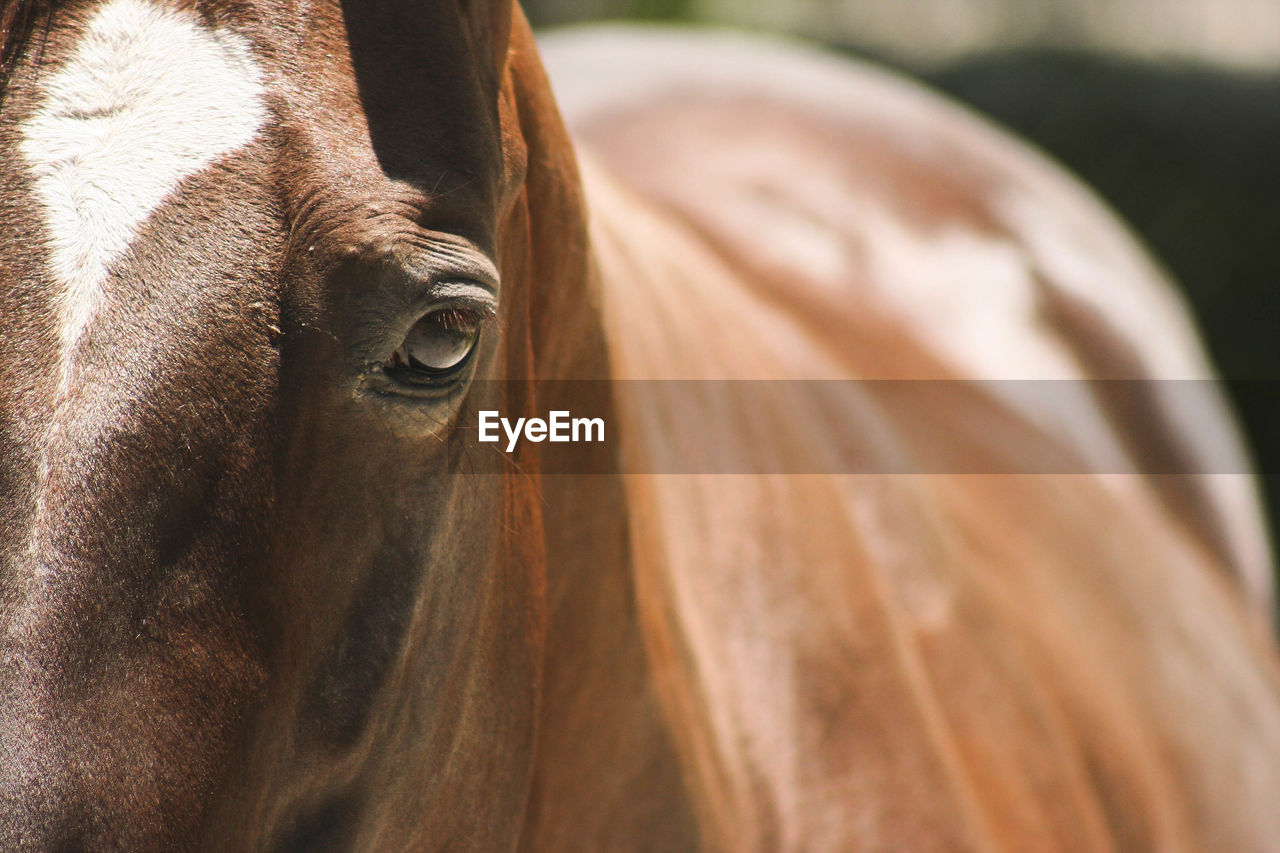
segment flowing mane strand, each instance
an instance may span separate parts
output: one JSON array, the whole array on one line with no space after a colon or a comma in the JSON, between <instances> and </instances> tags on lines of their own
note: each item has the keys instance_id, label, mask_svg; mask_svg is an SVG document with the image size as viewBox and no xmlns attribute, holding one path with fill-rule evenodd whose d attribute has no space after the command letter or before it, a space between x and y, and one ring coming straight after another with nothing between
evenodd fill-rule
<instances>
[{"instance_id":1,"label":"flowing mane strand","mask_svg":"<svg viewBox=\"0 0 1280 853\"><path fill-rule=\"evenodd\" d=\"M27 43L30 39L36 20L42 18L47 23L53 0L0 0L0 96L2 96L12 70Z\"/></svg>"}]
</instances>

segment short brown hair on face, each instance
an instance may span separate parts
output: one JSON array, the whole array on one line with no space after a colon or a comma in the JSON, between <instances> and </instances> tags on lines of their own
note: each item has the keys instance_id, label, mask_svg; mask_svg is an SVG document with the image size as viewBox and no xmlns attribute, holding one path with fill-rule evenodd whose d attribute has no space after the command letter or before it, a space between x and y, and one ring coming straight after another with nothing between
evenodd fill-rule
<instances>
[{"instance_id":1,"label":"short brown hair on face","mask_svg":"<svg viewBox=\"0 0 1280 853\"><path fill-rule=\"evenodd\" d=\"M41 19L47 23L53 4L52 0L0 0L0 96L2 96L11 70L30 38L37 20Z\"/></svg>"}]
</instances>

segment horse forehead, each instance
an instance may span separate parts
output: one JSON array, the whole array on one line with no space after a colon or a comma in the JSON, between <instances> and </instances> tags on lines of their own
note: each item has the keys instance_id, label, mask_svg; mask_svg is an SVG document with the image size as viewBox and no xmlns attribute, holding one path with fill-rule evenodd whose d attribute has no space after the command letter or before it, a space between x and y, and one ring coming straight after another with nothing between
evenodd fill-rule
<instances>
[{"instance_id":1,"label":"horse forehead","mask_svg":"<svg viewBox=\"0 0 1280 853\"><path fill-rule=\"evenodd\" d=\"M343 232L343 243L386 242L388 231L411 234L430 194L383 173L365 115L359 84L347 59L339 10L320 3L314 15L327 17L316 40L294 38L300 21L282 13L274 20L268 3L259 4L244 14L217 15L217 25L189 9L147 0L104 0L80 15L64 16L50 35L49 70L34 82L30 109L18 119L17 146L29 177L26 193L36 202L32 214L38 221L61 349L65 362L101 308L105 284L113 269L119 268L159 210L181 198L183 185L259 141L284 168L271 169L265 160L235 166L238 170L259 169L259 191L281 198L286 219L308 231ZM484 210L464 187L450 202L471 212ZM447 189L463 170L443 168L434 185ZM477 220L476 232L484 231L483 215L453 218ZM229 185L221 194L229 197L238 191Z\"/></svg>"},{"instance_id":2,"label":"horse forehead","mask_svg":"<svg viewBox=\"0 0 1280 853\"><path fill-rule=\"evenodd\" d=\"M0 294L0 373L10 386L0 397L0 419L21 438L21 449L4 457L13 491L0 513L30 514L31 546L11 548L12 554L43 549L41 531L66 528L107 495L76 486L92 471L144 471L126 436L153 443L175 422L193 436L222 410L268 399L271 378L269 341L278 315L273 298L285 232L273 203L269 72L247 34L209 22L189 9L143 0L105 0L52 18L41 59L24 67L6 96L1 147L7 164L0 243L5 284ZM218 372L234 369L242 380L210 401L195 399L193 388L214 388Z\"/></svg>"},{"instance_id":3,"label":"horse forehead","mask_svg":"<svg viewBox=\"0 0 1280 853\"><path fill-rule=\"evenodd\" d=\"M229 30L209 28L192 15L139 0L109 0L96 6L79 32L65 62L41 82L37 109L20 127L22 153L33 178L32 191L38 201L49 256L47 267L58 288L59 341L65 359L74 348L99 307L103 286L113 264L125 254L150 216L184 180L253 141L268 120L263 75L245 39Z\"/></svg>"}]
</instances>

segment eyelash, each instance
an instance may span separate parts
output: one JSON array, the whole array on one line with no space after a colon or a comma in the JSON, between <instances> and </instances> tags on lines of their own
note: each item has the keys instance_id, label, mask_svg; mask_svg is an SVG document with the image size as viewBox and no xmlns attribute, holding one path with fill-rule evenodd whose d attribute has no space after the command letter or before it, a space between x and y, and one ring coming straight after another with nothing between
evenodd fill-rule
<instances>
[{"instance_id":1,"label":"eyelash","mask_svg":"<svg viewBox=\"0 0 1280 853\"><path fill-rule=\"evenodd\" d=\"M449 307L429 312L422 317L419 322L428 318L436 318L443 330L460 332L474 328L478 329L489 315L472 308L462 307Z\"/></svg>"}]
</instances>

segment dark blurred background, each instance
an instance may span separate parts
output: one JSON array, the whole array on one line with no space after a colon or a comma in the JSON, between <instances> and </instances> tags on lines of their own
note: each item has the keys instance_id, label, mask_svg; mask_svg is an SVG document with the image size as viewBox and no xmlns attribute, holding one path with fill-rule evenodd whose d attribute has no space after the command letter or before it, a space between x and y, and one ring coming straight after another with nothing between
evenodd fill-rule
<instances>
[{"instance_id":1,"label":"dark blurred background","mask_svg":"<svg viewBox=\"0 0 1280 853\"><path fill-rule=\"evenodd\" d=\"M758 0L523 0L534 26L552 26L590 20L623 19L709 24L803 36L846 52L890 64L960 98L1038 145L1094 187L1131 224L1183 288L1238 411L1264 477L1273 532L1280 531L1280 235L1280 0Z\"/></svg>"}]
</instances>

